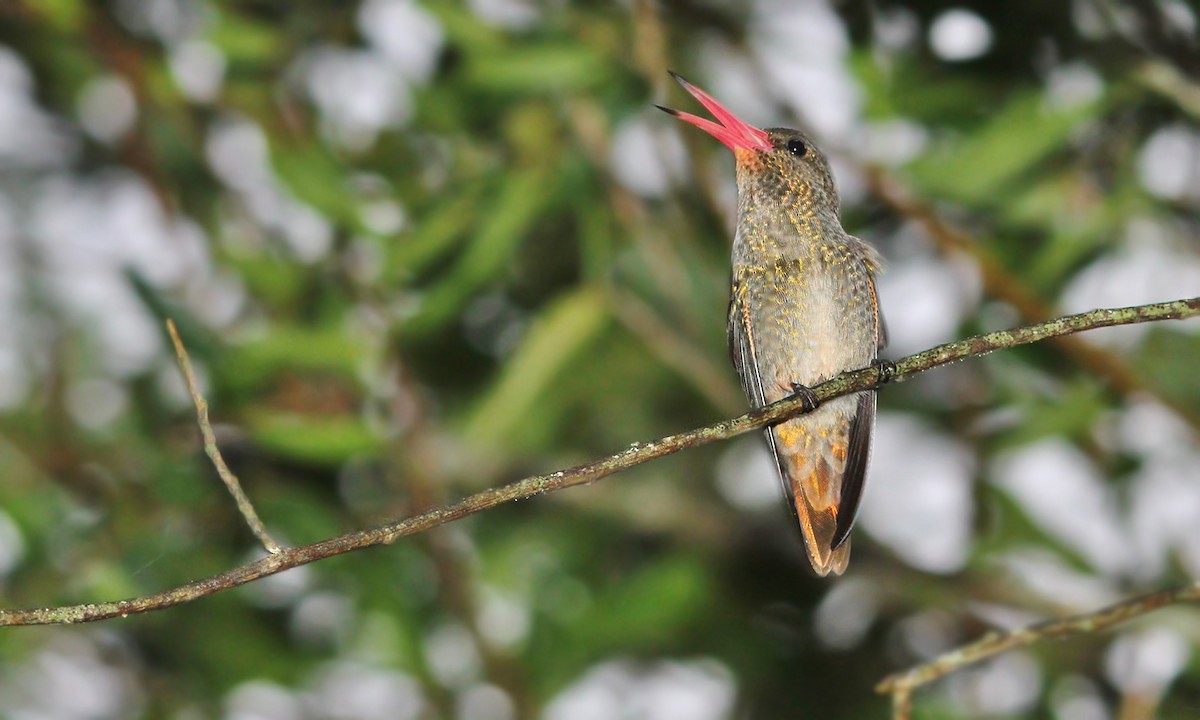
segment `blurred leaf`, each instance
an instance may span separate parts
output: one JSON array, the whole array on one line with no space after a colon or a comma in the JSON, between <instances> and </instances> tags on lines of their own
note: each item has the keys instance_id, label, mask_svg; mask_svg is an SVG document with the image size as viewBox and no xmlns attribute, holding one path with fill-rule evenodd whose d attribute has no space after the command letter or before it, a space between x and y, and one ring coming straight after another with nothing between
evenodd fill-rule
<instances>
[{"instance_id":1,"label":"blurred leaf","mask_svg":"<svg viewBox=\"0 0 1200 720\"><path fill-rule=\"evenodd\" d=\"M417 314L405 323L404 330L409 334L419 335L440 327L452 320L470 297L504 268L531 227L545 212L555 196L555 186L546 170L537 166L515 173L502 184L500 194L479 213L481 220L475 235L453 269L430 288L420 302Z\"/></svg>"},{"instance_id":2,"label":"blurred leaf","mask_svg":"<svg viewBox=\"0 0 1200 720\"><path fill-rule=\"evenodd\" d=\"M220 697L234 687L254 678L282 683L293 682L308 669L305 654L292 647L255 613L240 612L235 597L220 597L211 599L207 613L184 607L183 616L166 626L171 628L172 644L179 644L172 654L178 662L208 668L203 677L205 691L213 696ZM214 636L235 637L239 652L229 652L228 644L212 642ZM246 603L245 597L261 591L257 588L244 588L235 592L243 597L241 604Z\"/></svg>"},{"instance_id":3,"label":"blurred leaf","mask_svg":"<svg viewBox=\"0 0 1200 720\"><path fill-rule=\"evenodd\" d=\"M6 478L0 485L0 508L19 525L36 537L41 536L61 525L63 515L68 509L69 496L60 488L50 482L31 456L4 436L0 434L0 477ZM13 415L6 415L5 420L14 420ZM25 423L34 427L35 423Z\"/></svg>"},{"instance_id":4,"label":"blurred leaf","mask_svg":"<svg viewBox=\"0 0 1200 720\"><path fill-rule=\"evenodd\" d=\"M397 281L418 274L456 247L457 243L472 224L478 221L477 211L486 186L482 182L465 183L458 188L458 192L441 199L430 208L424 210L415 226L389 243L387 258L387 276Z\"/></svg>"},{"instance_id":5,"label":"blurred leaf","mask_svg":"<svg viewBox=\"0 0 1200 720\"><path fill-rule=\"evenodd\" d=\"M997 447L1004 448L1025 445L1047 437L1086 438L1097 420L1108 408L1106 393L1092 378L1084 378L1065 385L1057 390L1051 399L1040 393L1027 395L1022 404L1022 422L1009 433Z\"/></svg>"},{"instance_id":6,"label":"blurred leaf","mask_svg":"<svg viewBox=\"0 0 1200 720\"><path fill-rule=\"evenodd\" d=\"M88 594L96 597L117 598L134 597L145 591L134 579L127 570L115 561L102 561L89 566L79 579L81 585L85 588Z\"/></svg>"},{"instance_id":7,"label":"blurred leaf","mask_svg":"<svg viewBox=\"0 0 1200 720\"><path fill-rule=\"evenodd\" d=\"M518 94L555 92L566 90L578 90L603 84L610 76L611 67L588 45L573 43L560 43L507 48L502 52L472 54L469 58L466 73L468 81L474 86L490 92Z\"/></svg>"},{"instance_id":8,"label":"blurred leaf","mask_svg":"<svg viewBox=\"0 0 1200 720\"><path fill-rule=\"evenodd\" d=\"M257 410L248 414L248 430L255 441L276 455L302 462L330 466L335 466L359 455L376 452L382 445L381 438L369 428L362 418L342 415L315 415Z\"/></svg>"},{"instance_id":9,"label":"blurred leaf","mask_svg":"<svg viewBox=\"0 0 1200 720\"><path fill-rule=\"evenodd\" d=\"M326 148L314 143L297 146L287 146L273 149L271 156L272 163L279 177L299 199L319 211L328 218L346 227L358 230L359 224L358 202L347 186L348 180L346 171Z\"/></svg>"},{"instance_id":10,"label":"blurred leaf","mask_svg":"<svg viewBox=\"0 0 1200 720\"><path fill-rule=\"evenodd\" d=\"M1200 407L1200 375L1197 371L1196 359L1200 357L1200 336L1194 333L1186 333L1160 326L1154 326L1148 331L1135 356L1134 364L1143 376L1149 378L1163 393L1169 393L1185 405ZM1191 321L1190 325L1195 326L1195 321Z\"/></svg>"},{"instance_id":11,"label":"blurred leaf","mask_svg":"<svg viewBox=\"0 0 1200 720\"><path fill-rule=\"evenodd\" d=\"M1034 521L1021 503L1006 490L990 484L983 486L985 506L990 512L985 524L990 532L981 533L972 552L981 571L994 572L997 558L1012 550L1035 550L1051 552L1071 568L1085 574L1094 574L1096 570L1085 556L1069 544L1062 541L1040 524Z\"/></svg>"},{"instance_id":12,"label":"blurred leaf","mask_svg":"<svg viewBox=\"0 0 1200 720\"><path fill-rule=\"evenodd\" d=\"M708 602L711 579L708 567L700 558L685 553L670 555L656 562L648 563L634 574L619 578L597 605L597 611L577 627L581 642L597 654L622 648L651 648L668 640L679 628L695 621Z\"/></svg>"},{"instance_id":13,"label":"blurred leaf","mask_svg":"<svg viewBox=\"0 0 1200 720\"><path fill-rule=\"evenodd\" d=\"M37 11L57 30L61 32L72 32L81 28L87 15L87 3L81 0L38 0L37 5Z\"/></svg>"},{"instance_id":14,"label":"blurred leaf","mask_svg":"<svg viewBox=\"0 0 1200 720\"><path fill-rule=\"evenodd\" d=\"M498 447L509 439L515 428L526 422L542 410L543 392L560 380L571 367L574 360L596 342L606 326L607 314L602 295L593 288L582 288L560 298L544 309L508 360L495 384L480 400L465 422L462 434L477 447L487 449Z\"/></svg>"},{"instance_id":15,"label":"blurred leaf","mask_svg":"<svg viewBox=\"0 0 1200 720\"><path fill-rule=\"evenodd\" d=\"M467 5L457 2L431 2L425 4L427 10L435 14L447 36L457 46L478 51L482 50L495 51L503 47L507 41L507 35L486 22Z\"/></svg>"},{"instance_id":16,"label":"blurred leaf","mask_svg":"<svg viewBox=\"0 0 1200 720\"><path fill-rule=\"evenodd\" d=\"M599 282L607 279L612 270L616 255L616 234L610 208L604 204L587 201L581 192L576 198L577 204L576 215L579 226L579 237L582 273L586 281Z\"/></svg>"},{"instance_id":17,"label":"blurred leaf","mask_svg":"<svg viewBox=\"0 0 1200 720\"><path fill-rule=\"evenodd\" d=\"M303 299L306 288L307 271L303 266L286 261L269 253L230 256L225 263L236 272L253 296L269 307L292 312Z\"/></svg>"},{"instance_id":18,"label":"blurred leaf","mask_svg":"<svg viewBox=\"0 0 1200 720\"><path fill-rule=\"evenodd\" d=\"M940 77L936 82L931 82L929 74L921 64L904 59L892 64L879 63L877 54L869 50L859 50L851 54L850 59L855 77L864 86L865 114L873 120L887 120L899 117L939 125L958 123L989 101L989 89L975 78L959 76Z\"/></svg>"},{"instance_id":19,"label":"blurred leaf","mask_svg":"<svg viewBox=\"0 0 1200 720\"><path fill-rule=\"evenodd\" d=\"M1050 154L1064 145L1080 123L1096 115L1099 108L1097 104L1083 104L1064 109L1049 108L1042 93L1027 93L1013 100L979 129L957 140L944 142L933 152L922 157L910 166L910 172L926 192L957 200L983 203L997 201L1005 196L996 194Z\"/></svg>"},{"instance_id":20,"label":"blurred leaf","mask_svg":"<svg viewBox=\"0 0 1200 720\"><path fill-rule=\"evenodd\" d=\"M366 356L366 349L340 328L308 328L281 325L274 328L262 337L230 349L221 358L218 365L224 379L232 388L242 393L261 386L286 371L316 371L335 372L347 378L356 378L361 364Z\"/></svg>"},{"instance_id":21,"label":"blurred leaf","mask_svg":"<svg viewBox=\"0 0 1200 720\"><path fill-rule=\"evenodd\" d=\"M215 21L209 27L207 38L213 44L233 63L263 64L283 54L285 37L275 27L249 20L231 9L214 14Z\"/></svg>"},{"instance_id":22,"label":"blurred leaf","mask_svg":"<svg viewBox=\"0 0 1200 720\"><path fill-rule=\"evenodd\" d=\"M687 628L700 621L711 597L712 581L709 569L700 558L686 553L673 554L647 562L633 574L614 576L588 606L587 612L566 615L574 620L559 632L547 635L531 649L531 663L537 670L537 680L545 693L556 690L589 665L611 653L652 654L659 651Z\"/></svg>"}]
</instances>

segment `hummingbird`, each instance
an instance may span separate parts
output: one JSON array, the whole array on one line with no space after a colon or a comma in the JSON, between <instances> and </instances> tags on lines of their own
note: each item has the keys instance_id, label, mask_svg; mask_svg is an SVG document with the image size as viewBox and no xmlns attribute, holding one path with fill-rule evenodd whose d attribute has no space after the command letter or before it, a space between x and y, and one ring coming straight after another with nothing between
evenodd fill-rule
<instances>
[{"instance_id":1,"label":"hummingbird","mask_svg":"<svg viewBox=\"0 0 1200 720\"><path fill-rule=\"evenodd\" d=\"M743 121L709 95L671 71L672 77L715 117L716 121L657 105L663 111L712 135L732 151L736 160L737 217L732 249L731 287L727 330L730 358L751 406L757 408L792 395L806 396L810 409L818 404L809 388L846 371L879 364L879 353L887 342L874 279L882 270L882 258L874 248L843 230L839 214L839 199L828 160L803 131L781 128L760 129ZM869 460L876 409L875 390L833 399L811 412L764 429L786 495L798 522L811 565L818 575L842 574L849 560L851 530L860 504Z\"/></svg>"}]
</instances>

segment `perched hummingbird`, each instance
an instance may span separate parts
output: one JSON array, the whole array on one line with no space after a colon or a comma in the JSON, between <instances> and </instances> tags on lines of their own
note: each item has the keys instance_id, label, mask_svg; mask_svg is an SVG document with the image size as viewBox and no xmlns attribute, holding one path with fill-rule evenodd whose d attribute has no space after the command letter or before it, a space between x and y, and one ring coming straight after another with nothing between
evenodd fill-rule
<instances>
[{"instance_id":1,"label":"perched hummingbird","mask_svg":"<svg viewBox=\"0 0 1200 720\"><path fill-rule=\"evenodd\" d=\"M796 393L812 395L808 388L846 371L876 364L885 339L874 279L881 269L881 258L873 248L841 228L838 197L828 161L805 134L793 129L759 129L741 120L706 93L672 72L672 76L716 118L716 122L665 107L660 109L711 134L735 154L738 201L736 230L732 248L732 277L727 329L731 359L751 406L760 407ZM782 484L801 528L811 565L820 576L843 573L849 559L849 535L859 506L867 469L876 410L874 390L830 400L815 411L766 429L766 437L778 467Z\"/></svg>"}]
</instances>

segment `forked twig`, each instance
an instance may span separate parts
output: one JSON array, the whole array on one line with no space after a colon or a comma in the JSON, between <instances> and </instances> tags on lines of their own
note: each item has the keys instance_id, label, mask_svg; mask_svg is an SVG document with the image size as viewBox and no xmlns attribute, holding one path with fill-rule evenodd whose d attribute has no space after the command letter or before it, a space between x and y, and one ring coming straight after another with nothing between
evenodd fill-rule
<instances>
[{"instance_id":1,"label":"forked twig","mask_svg":"<svg viewBox=\"0 0 1200 720\"><path fill-rule=\"evenodd\" d=\"M219 449L209 418L207 402L200 393L189 357L172 319L167 319L166 324L183 376L196 409L197 422L203 438L205 452L210 459L217 473L234 499L238 508L250 529L270 554L277 554L282 550L266 529L236 476L227 466Z\"/></svg>"}]
</instances>

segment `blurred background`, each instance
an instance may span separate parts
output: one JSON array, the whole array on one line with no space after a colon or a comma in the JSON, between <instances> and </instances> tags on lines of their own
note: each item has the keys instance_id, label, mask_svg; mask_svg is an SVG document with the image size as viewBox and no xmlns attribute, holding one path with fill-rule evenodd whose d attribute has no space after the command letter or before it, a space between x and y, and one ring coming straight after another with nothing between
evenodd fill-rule
<instances>
[{"instance_id":1,"label":"blurred background","mask_svg":"<svg viewBox=\"0 0 1200 720\"><path fill-rule=\"evenodd\" d=\"M226 569L262 553L200 451L194 417L162 329L174 317L197 364L226 455L275 536L290 544L315 541L744 411L723 339L734 192L731 156L711 138L655 111L652 102L699 110L665 73L673 67L755 125L807 127L834 159L848 229L878 246L889 263L880 287L894 358L959 337L1067 312L1200 295L1200 66L1196 7L1180 0L841 3L752 0L244 2L208 0L3 0L0 20L0 603L13 608L143 595ZM882 392L875 452L850 570L841 579L813 579L759 435L683 453L588 486L501 508L389 547L332 559L166 612L78 628L25 628L0 631L0 715L13 718L670 719L886 717L888 705L872 688L883 676L997 628L1086 609L1200 576L1200 326L1195 322L1113 329L944 367ZM1113 632L1008 654L917 693L919 718L1030 717L1081 720L1200 717L1200 610L1178 606Z\"/></svg>"}]
</instances>

